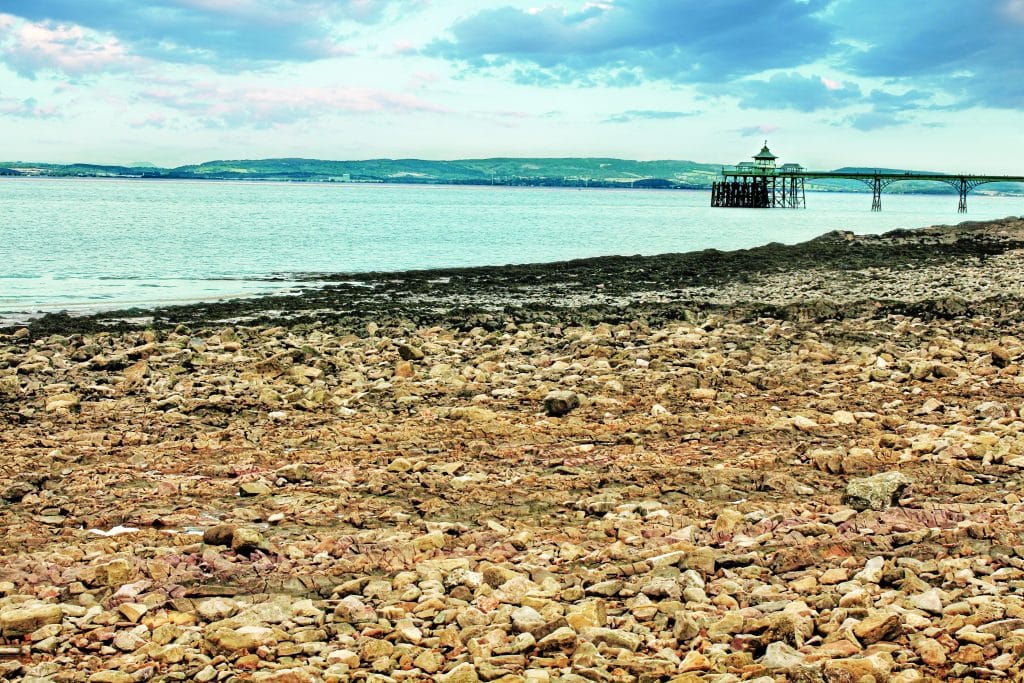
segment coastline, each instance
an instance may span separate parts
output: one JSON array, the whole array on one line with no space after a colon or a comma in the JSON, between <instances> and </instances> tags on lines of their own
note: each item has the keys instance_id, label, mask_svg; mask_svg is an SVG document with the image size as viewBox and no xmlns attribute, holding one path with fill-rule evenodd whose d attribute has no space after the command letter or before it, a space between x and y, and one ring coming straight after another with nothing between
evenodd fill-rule
<instances>
[{"instance_id":1,"label":"coastline","mask_svg":"<svg viewBox=\"0 0 1024 683\"><path fill-rule=\"evenodd\" d=\"M799 245L644 257L608 257L553 264L335 276L342 282L296 295L157 309L151 324L128 325L118 312L83 318L50 316L0 337L0 672L9 679L86 681L191 680L566 683L665 679L680 683L794 680L836 681L1017 680L1024 650L1024 407L1024 219L1008 219L863 236L837 231Z\"/></svg>"},{"instance_id":2,"label":"coastline","mask_svg":"<svg viewBox=\"0 0 1024 683\"><path fill-rule=\"evenodd\" d=\"M289 274L290 288L318 284L296 295L263 295L202 301L183 305L148 306L79 315L47 314L27 324L35 332L69 333L139 327L124 321L133 318L160 329L182 324L301 324L317 320L357 332L370 322L385 323L403 321L421 324L501 326L501 318L577 325L634 316L667 321L689 307L693 312L732 310L736 315L779 314L817 305L819 318L879 306L892 312L912 312L942 294L986 307L984 300L998 295L1023 296L1006 270L990 269L1002 280L990 296L973 283L988 272L984 264L992 257L1014 261L1023 239L1019 226L1021 219L1012 218L892 231L878 235L835 231L796 245L773 244L732 251L709 250L652 256L605 256L550 263L429 269L412 271ZM970 283L958 278L949 284L950 268L971 277ZM907 287L900 273L914 270L914 287Z\"/></svg>"}]
</instances>

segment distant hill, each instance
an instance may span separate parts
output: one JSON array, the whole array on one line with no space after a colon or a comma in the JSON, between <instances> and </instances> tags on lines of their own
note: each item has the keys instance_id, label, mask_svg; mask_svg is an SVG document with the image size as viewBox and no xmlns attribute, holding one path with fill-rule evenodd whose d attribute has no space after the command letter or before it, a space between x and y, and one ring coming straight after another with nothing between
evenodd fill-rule
<instances>
[{"instance_id":1,"label":"distant hill","mask_svg":"<svg viewBox=\"0 0 1024 683\"><path fill-rule=\"evenodd\" d=\"M126 166L75 164L68 165L20 162L0 162L0 171L12 175L63 177L130 177L235 180L272 180L326 182L366 182L432 184L479 184L635 187L708 188L720 169L721 165L672 160L652 161L635 161L606 158L502 158L443 161L412 159L384 159L340 161L294 158L253 160L220 160L168 169L141 165Z\"/></svg>"},{"instance_id":2,"label":"distant hill","mask_svg":"<svg viewBox=\"0 0 1024 683\"><path fill-rule=\"evenodd\" d=\"M637 161L609 158L496 158L455 160L379 159L343 161L296 158L253 160L219 160L172 168L161 168L140 162L128 166L83 164L53 164L0 161L0 175L68 177L126 177L228 180L270 180L281 181L434 184L498 184L505 185L708 189L723 165L680 160ZM942 184L909 180L900 182L886 189L886 193L949 193L955 190ZM868 191L867 186L855 180L818 180L808 183L808 190L860 192ZM984 185L982 191L1021 193L1024 188L1019 184ZM876 170L903 173L907 170L846 167L836 171L870 173ZM913 175L924 171L908 171Z\"/></svg>"},{"instance_id":3,"label":"distant hill","mask_svg":"<svg viewBox=\"0 0 1024 683\"><path fill-rule=\"evenodd\" d=\"M173 169L169 173L173 177L334 181L420 183L566 185L633 185L658 181L672 187L708 187L721 166L687 161L633 161L605 158L500 158L441 161L410 159L382 159L355 161L331 161L292 158L282 159L215 161Z\"/></svg>"}]
</instances>

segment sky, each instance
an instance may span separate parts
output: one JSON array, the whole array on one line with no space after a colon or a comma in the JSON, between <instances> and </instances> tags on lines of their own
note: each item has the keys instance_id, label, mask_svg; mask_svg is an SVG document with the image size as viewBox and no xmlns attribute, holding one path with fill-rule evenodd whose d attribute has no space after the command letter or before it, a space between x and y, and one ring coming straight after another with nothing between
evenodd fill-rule
<instances>
[{"instance_id":1,"label":"sky","mask_svg":"<svg viewBox=\"0 0 1024 683\"><path fill-rule=\"evenodd\" d=\"M533 157L607 157L735 163L756 154L765 138L782 161L819 169L846 166L892 167L953 172L1024 174L1024 0L592 0L0 0L0 159L7 161L186 164L216 159L307 157L323 159Z\"/></svg>"}]
</instances>

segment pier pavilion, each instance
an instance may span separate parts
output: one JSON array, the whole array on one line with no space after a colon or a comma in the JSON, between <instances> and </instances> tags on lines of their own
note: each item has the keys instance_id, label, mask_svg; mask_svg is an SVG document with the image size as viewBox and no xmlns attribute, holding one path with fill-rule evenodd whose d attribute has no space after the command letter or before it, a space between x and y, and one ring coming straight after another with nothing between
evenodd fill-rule
<instances>
[{"instance_id":1,"label":"pier pavilion","mask_svg":"<svg viewBox=\"0 0 1024 683\"><path fill-rule=\"evenodd\" d=\"M882 171L852 172L814 171L804 169L800 164L790 163L776 166L777 156L770 151L766 140L761 151L753 157L753 162L742 162L732 167L723 167L720 180L712 184L711 207L763 208L806 208L805 181L809 179L848 179L862 182L872 189L872 211L881 211L881 194L883 189L894 183L902 181L931 181L945 183L956 189L959 195L958 213L967 213L967 194L980 185L988 183L1007 182L1024 183L1024 176L1004 176L955 174L938 174Z\"/></svg>"}]
</instances>

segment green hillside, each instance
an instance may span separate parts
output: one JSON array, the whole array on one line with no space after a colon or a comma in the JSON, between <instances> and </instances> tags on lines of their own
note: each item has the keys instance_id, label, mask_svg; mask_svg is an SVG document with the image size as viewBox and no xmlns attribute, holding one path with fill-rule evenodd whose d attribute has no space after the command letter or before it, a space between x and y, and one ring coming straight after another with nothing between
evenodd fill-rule
<instances>
[{"instance_id":1,"label":"green hillside","mask_svg":"<svg viewBox=\"0 0 1024 683\"><path fill-rule=\"evenodd\" d=\"M609 158L494 158L441 161L414 159L381 159L342 161L295 158L255 160L220 160L172 168L160 168L142 164L128 166L81 164L66 165L18 162L0 162L0 175L17 175L63 177L129 177L228 180L275 180L279 181L437 184L485 184L590 187L634 187L708 189L723 166L682 160L637 161ZM954 189L941 183L907 180L886 188L886 193L952 193ZM852 192L869 191L859 180L809 180L808 190ZM980 192L1024 193L1024 185L1003 183L981 186ZM897 169L843 168L836 171L870 173L876 170L904 173Z\"/></svg>"},{"instance_id":2,"label":"green hillside","mask_svg":"<svg viewBox=\"0 0 1024 683\"><path fill-rule=\"evenodd\" d=\"M598 158L571 158L543 159L503 158L439 161L412 159L382 159L355 161L330 161L291 158L281 159L215 161L173 169L168 172L168 177L318 180L338 180L347 176L349 180L358 182L550 184L586 185L595 184L632 184L652 179L665 181L674 186L707 187L721 166L687 161L652 161L646 162Z\"/></svg>"}]
</instances>

